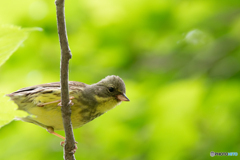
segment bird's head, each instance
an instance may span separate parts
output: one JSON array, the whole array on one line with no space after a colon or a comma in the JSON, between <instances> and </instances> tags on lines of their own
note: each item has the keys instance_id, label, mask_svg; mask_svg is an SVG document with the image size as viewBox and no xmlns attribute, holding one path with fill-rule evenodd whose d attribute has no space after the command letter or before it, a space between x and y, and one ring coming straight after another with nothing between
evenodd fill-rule
<instances>
[{"instance_id":1,"label":"bird's head","mask_svg":"<svg viewBox=\"0 0 240 160\"><path fill-rule=\"evenodd\" d=\"M100 97L105 98L110 97L115 98L118 102L123 101L129 101L129 100L125 94L126 92L124 81L118 76L112 75L106 77L100 81L98 83L94 84L97 88L94 93Z\"/></svg>"}]
</instances>

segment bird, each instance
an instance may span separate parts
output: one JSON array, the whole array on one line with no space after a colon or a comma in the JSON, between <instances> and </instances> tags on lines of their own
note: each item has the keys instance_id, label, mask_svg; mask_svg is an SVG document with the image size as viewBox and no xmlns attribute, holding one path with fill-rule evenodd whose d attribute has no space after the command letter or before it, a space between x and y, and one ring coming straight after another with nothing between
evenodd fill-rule
<instances>
[{"instance_id":1,"label":"bird","mask_svg":"<svg viewBox=\"0 0 240 160\"><path fill-rule=\"evenodd\" d=\"M124 81L118 76L112 75L106 77L98 82L90 85L81 82L73 81L69 81L69 97L71 105L71 112L72 110L71 118L73 129L78 128L98 117L112 109L123 101L130 101L126 95L126 90ZM20 89L12 93L5 95L10 97L12 101L18 105L18 110L26 111L29 115L25 117L18 117L15 119L27 122L32 123L46 129L48 132L65 140L65 137L56 133L55 130L64 130L61 112L61 89L60 82L52 82L54 83L49 83L37 85Z\"/></svg>"}]
</instances>

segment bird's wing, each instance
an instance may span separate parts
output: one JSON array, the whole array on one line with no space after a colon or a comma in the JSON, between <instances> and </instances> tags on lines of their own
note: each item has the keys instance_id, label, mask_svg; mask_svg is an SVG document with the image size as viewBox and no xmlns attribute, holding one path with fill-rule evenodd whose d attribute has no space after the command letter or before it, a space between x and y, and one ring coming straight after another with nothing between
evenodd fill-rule
<instances>
[{"instance_id":1,"label":"bird's wing","mask_svg":"<svg viewBox=\"0 0 240 160\"><path fill-rule=\"evenodd\" d=\"M52 82L54 83L49 83L27 87L20 89L12 93L8 94L7 95L7 96L12 97L15 95L20 93L21 94L33 94L43 91L44 89L46 93L47 92L51 89L50 88L54 90L56 89L60 89L60 82ZM69 81L69 89L72 90L76 89L76 88L80 89L85 87L88 86L84 83L75 81Z\"/></svg>"},{"instance_id":2,"label":"bird's wing","mask_svg":"<svg viewBox=\"0 0 240 160\"><path fill-rule=\"evenodd\" d=\"M53 104L52 107L56 107L58 103L59 103L61 98L61 91L60 84L59 82L55 82L53 83L49 83L23 88L7 95L8 96L18 105L18 109L27 111L31 114L34 114L29 111L29 110L33 108L42 104L52 102L59 101L57 104L56 102L54 106ZM74 96L80 94L83 89L88 85L80 82L70 81L69 82L69 88L70 96ZM52 106L50 105L46 105L50 108Z\"/></svg>"}]
</instances>

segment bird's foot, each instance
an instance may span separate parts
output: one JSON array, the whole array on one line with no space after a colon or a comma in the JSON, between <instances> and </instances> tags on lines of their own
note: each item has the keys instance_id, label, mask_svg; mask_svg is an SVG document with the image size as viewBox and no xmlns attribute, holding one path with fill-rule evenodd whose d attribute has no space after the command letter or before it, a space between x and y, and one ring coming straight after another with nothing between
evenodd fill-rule
<instances>
[{"instance_id":1,"label":"bird's foot","mask_svg":"<svg viewBox=\"0 0 240 160\"><path fill-rule=\"evenodd\" d=\"M72 96L70 97L69 98L69 103L67 103L71 106L75 104L73 103L72 100L73 99L75 98ZM61 99L59 104L58 102L58 106L62 106Z\"/></svg>"},{"instance_id":2,"label":"bird's foot","mask_svg":"<svg viewBox=\"0 0 240 160\"><path fill-rule=\"evenodd\" d=\"M69 153L73 153L74 154L78 148L77 145L78 142L75 142L75 148ZM60 144L63 148L64 147L65 141L61 141L63 142L60 142Z\"/></svg>"},{"instance_id":3,"label":"bird's foot","mask_svg":"<svg viewBox=\"0 0 240 160\"><path fill-rule=\"evenodd\" d=\"M55 100L57 101L53 101L45 103L38 103L37 105L38 107L42 107L46 105L56 103L61 102L61 100Z\"/></svg>"},{"instance_id":4,"label":"bird's foot","mask_svg":"<svg viewBox=\"0 0 240 160\"><path fill-rule=\"evenodd\" d=\"M37 105L38 107L42 107L49 104L58 103L58 107L59 106L63 105L61 104L61 100L55 100L57 101L53 101L45 103L38 103ZM69 98L69 105L73 106L72 105L74 104L71 100L75 98L72 96L70 97ZM60 102L60 103L59 104L59 102Z\"/></svg>"}]
</instances>

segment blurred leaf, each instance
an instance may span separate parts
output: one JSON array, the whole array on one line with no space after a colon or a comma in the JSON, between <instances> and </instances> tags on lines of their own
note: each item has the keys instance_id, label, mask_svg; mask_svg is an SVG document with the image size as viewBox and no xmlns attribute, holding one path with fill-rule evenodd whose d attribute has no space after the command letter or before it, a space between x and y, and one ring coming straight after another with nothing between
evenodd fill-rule
<instances>
[{"instance_id":1,"label":"blurred leaf","mask_svg":"<svg viewBox=\"0 0 240 160\"><path fill-rule=\"evenodd\" d=\"M0 108L0 128L5 125L9 123L16 117L23 117L27 116L27 113L23 111L17 110L17 106L11 101L10 101L8 97L4 96L4 94L2 93L0 93L0 105L1 103Z\"/></svg>"},{"instance_id":2,"label":"blurred leaf","mask_svg":"<svg viewBox=\"0 0 240 160\"><path fill-rule=\"evenodd\" d=\"M23 29L19 27L15 26L4 25L0 26L0 67L11 55L26 39L27 38L30 31L36 31L36 30L40 31L43 29L39 28L31 28Z\"/></svg>"}]
</instances>

